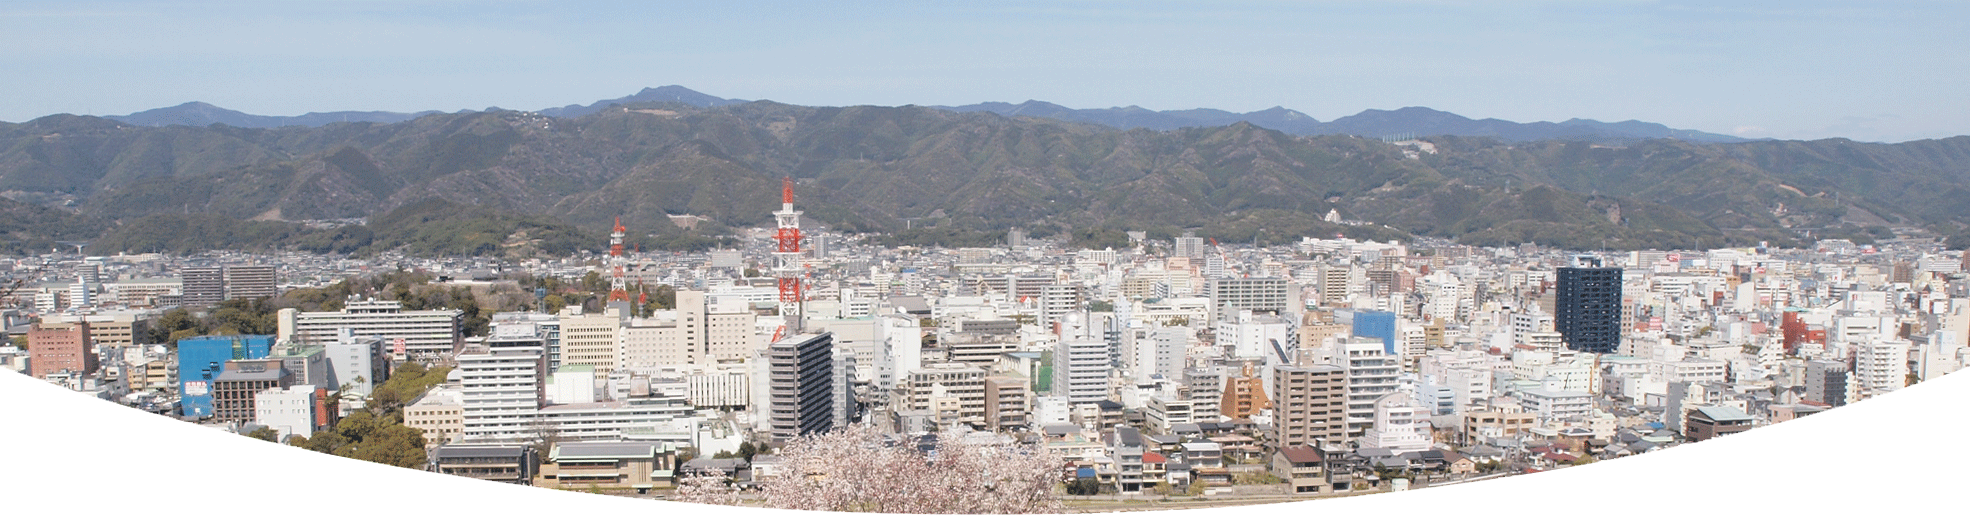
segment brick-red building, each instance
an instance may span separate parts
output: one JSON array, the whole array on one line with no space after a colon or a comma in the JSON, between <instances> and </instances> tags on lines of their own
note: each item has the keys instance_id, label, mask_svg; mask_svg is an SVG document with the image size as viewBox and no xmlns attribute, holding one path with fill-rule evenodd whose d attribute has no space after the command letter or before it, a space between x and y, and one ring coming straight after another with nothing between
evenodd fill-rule
<instances>
[{"instance_id":1,"label":"brick-red building","mask_svg":"<svg viewBox=\"0 0 1970 515\"><path fill-rule=\"evenodd\" d=\"M45 380L50 375L65 371L83 375L95 373L99 366L99 359L95 352L93 342L88 336L87 322L77 322L70 324L53 324L46 326L37 323L28 332L29 360L32 376Z\"/></svg>"}]
</instances>

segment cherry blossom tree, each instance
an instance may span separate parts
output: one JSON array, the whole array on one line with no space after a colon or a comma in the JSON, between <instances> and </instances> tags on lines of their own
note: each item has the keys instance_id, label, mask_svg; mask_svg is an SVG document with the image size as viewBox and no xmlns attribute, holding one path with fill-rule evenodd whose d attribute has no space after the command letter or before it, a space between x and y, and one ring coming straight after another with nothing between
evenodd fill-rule
<instances>
[{"instance_id":1,"label":"cherry blossom tree","mask_svg":"<svg viewBox=\"0 0 1970 515\"><path fill-rule=\"evenodd\" d=\"M985 433L941 438L930 452L919 451L918 440L885 435L869 426L858 426L792 439L778 453L782 459L774 475L759 480L759 497L765 507L786 509L891 513L1056 513L1063 508L1054 490L1060 479L1061 457L1039 445L1020 444L1000 435ZM719 476L684 477L674 501L738 504L738 498Z\"/></svg>"}]
</instances>

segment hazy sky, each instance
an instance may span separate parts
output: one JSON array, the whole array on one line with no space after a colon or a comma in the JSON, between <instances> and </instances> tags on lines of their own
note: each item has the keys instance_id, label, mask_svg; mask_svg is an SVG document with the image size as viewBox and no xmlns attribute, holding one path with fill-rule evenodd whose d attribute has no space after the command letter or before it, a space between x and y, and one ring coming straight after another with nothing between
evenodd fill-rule
<instances>
[{"instance_id":1,"label":"hazy sky","mask_svg":"<svg viewBox=\"0 0 1970 515\"><path fill-rule=\"evenodd\" d=\"M1847 138L1889 142L1970 134L1970 2L1324 1L761 2L364 1L145 3L15 0L0 6L0 120L17 122L55 113L114 115L197 100L255 114L284 115L343 110L537 109L625 96L645 87L679 84L711 95L809 105L948 105L1038 99L1080 109L1133 105L1159 110L1207 107L1243 112L1284 105L1324 121L1370 109L1428 106L1475 118L1536 121L1636 119L1709 132L1790 139Z\"/></svg>"}]
</instances>

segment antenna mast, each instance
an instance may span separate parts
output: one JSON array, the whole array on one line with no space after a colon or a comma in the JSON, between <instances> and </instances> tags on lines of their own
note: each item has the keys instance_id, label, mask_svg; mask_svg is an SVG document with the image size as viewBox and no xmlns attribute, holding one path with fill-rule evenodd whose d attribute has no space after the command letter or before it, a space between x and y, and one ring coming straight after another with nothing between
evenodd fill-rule
<instances>
[{"instance_id":1,"label":"antenna mast","mask_svg":"<svg viewBox=\"0 0 1970 515\"><path fill-rule=\"evenodd\" d=\"M802 284L803 267L800 248L801 232L799 225L801 212L793 209L793 181L789 178L783 178L782 191L782 209L774 213L778 224L776 235L775 265L774 270L777 280L780 314L786 318L789 335L799 330L802 322L801 303L803 297Z\"/></svg>"}]
</instances>

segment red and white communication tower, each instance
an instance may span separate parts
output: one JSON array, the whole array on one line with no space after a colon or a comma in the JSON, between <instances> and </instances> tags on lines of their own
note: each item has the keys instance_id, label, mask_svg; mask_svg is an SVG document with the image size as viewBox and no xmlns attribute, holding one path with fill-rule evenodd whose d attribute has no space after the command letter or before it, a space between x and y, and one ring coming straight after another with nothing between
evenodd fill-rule
<instances>
[{"instance_id":1,"label":"red and white communication tower","mask_svg":"<svg viewBox=\"0 0 1970 515\"><path fill-rule=\"evenodd\" d=\"M801 302L803 297L802 276L804 272L800 246L802 237L798 222L802 213L793 209L793 181L789 178L783 178L782 209L774 213L779 225L775 236L776 244L774 272L778 281L778 297L781 315L786 317L788 326L795 331L799 329L801 317Z\"/></svg>"},{"instance_id":2,"label":"red and white communication tower","mask_svg":"<svg viewBox=\"0 0 1970 515\"><path fill-rule=\"evenodd\" d=\"M629 301L626 285L625 260L623 249L623 241L626 234L626 229L620 222L619 215L615 220L611 238L610 256L611 274L611 289L608 302Z\"/></svg>"}]
</instances>

